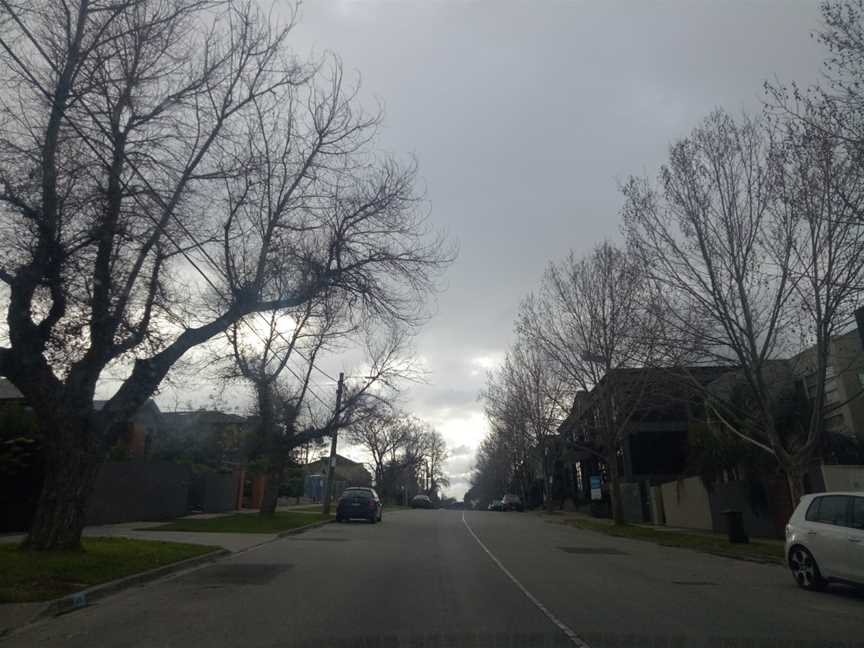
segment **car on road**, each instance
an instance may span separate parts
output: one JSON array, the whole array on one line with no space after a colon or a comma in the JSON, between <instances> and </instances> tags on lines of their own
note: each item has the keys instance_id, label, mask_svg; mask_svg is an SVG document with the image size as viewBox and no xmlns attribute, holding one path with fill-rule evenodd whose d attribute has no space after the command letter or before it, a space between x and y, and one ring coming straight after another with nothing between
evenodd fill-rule
<instances>
[{"instance_id":1,"label":"car on road","mask_svg":"<svg viewBox=\"0 0 864 648\"><path fill-rule=\"evenodd\" d=\"M811 590L821 590L830 582L843 582L864 585L864 492L830 492L806 495L801 498L786 527L785 555L793 576L800 587Z\"/></svg>"},{"instance_id":2,"label":"car on road","mask_svg":"<svg viewBox=\"0 0 864 648\"><path fill-rule=\"evenodd\" d=\"M431 509L435 507L431 499L428 495L418 494L411 499L411 508L414 509L420 508L427 509Z\"/></svg>"},{"instance_id":3,"label":"car on road","mask_svg":"<svg viewBox=\"0 0 864 648\"><path fill-rule=\"evenodd\" d=\"M352 519L368 519L371 523L382 522L383 505L376 491L369 487L349 487L343 491L337 502L336 521L340 522Z\"/></svg>"},{"instance_id":4,"label":"car on road","mask_svg":"<svg viewBox=\"0 0 864 648\"><path fill-rule=\"evenodd\" d=\"M503 510L502 507L502 500L493 500L489 505L487 508L491 511L499 511Z\"/></svg>"},{"instance_id":5,"label":"car on road","mask_svg":"<svg viewBox=\"0 0 864 648\"><path fill-rule=\"evenodd\" d=\"M521 499L517 495L511 494L505 494L501 501L501 511L517 511L522 512L524 509Z\"/></svg>"}]
</instances>

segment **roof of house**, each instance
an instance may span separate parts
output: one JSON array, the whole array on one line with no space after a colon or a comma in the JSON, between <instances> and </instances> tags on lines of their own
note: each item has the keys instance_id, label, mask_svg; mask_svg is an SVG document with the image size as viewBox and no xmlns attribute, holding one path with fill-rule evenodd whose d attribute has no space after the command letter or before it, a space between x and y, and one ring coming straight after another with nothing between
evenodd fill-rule
<instances>
[{"instance_id":1,"label":"roof of house","mask_svg":"<svg viewBox=\"0 0 864 648\"><path fill-rule=\"evenodd\" d=\"M337 465L356 465L361 466L364 464L352 460L337 453L336 457ZM328 457L325 456L310 462L305 466L313 466L318 464L327 462Z\"/></svg>"},{"instance_id":2,"label":"roof of house","mask_svg":"<svg viewBox=\"0 0 864 648\"><path fill-rule=\"evenodd\" d=\"M578 391L570 410L558 429L559 434L572 428L583 415L588 414L596 401L605 390L610 387L617 389L635 385L638 398L651 408L652 403L674 402L696 387L697 383L704 387L717 381L718 377L735 371L734 367L711 365L696 365L685 367L623 367L610 370L591 391Z\"/></svg>"},{"instance_id":3,"label":"roof of house","mask_svg":"<svg viewBox=\"0 0 864 648\"><path fill-rule=\"evenodd\" d=\"M147 399L129 419L131 422L154 428L158 427L161 423L162 417L163 416L157 405L153 399ZM101 411L108 401L106 400L93 400L93 409L97 411Z\"/></svg>"},{"instance_id":4,"label":"roof of house","mask_svg":"<svg viewBox=\"0 0 864 648\"><path fill-rule=\"evenodd\" d=\"M216 410L194 410L192 411L185 411L163 412L162 416L166 425L175 425L183 427L187 425L202 424L219 424L244 423L248 419L239 415L223 412Z\"/></svg>"},{"instance_id":5,"label":"roof of house","mask_svg":"<svg viewBox=\"0 0 864 648\"><path fill-rule=\"evenodd\" d=\"M24 398L23 394L8 379L0 377L0 400L23 400Z\"/></svg>"}]
</instances>

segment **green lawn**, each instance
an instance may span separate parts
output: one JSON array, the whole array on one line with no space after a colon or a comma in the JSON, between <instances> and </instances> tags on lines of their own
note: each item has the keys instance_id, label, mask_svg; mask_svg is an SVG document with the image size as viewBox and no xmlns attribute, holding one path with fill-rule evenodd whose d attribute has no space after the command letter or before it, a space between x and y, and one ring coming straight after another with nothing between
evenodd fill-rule
<instances>
[{"instance_id":1,"label":"green lawn","mask_svg":"<svg viewBox=\"0 0 864 648\"><path fill-rule=\"evenodd\" d=\"M141 529L145 531L174 531L228 533L275 533L296 528L321 521L333 519L332 515L328 516L307 512L278 512L273 516L262 516L256 513L243 513L203 519L180 519L160 526Z\"/></svg>"},{"instance_id":2,"label":"green lawn","mask_svg":"<svg viewBox=\"0 0 864 648\"><path fill-rule=\"evenodd\" d=\"M103 583L217 550L219 547L121 538L84 538L82 551L34 552L21 549L16 544L0 544L0 603L25 602L48 600Z\"/></svg>"},{"instance_id":3,"label":"green lawn","mask_svg":"<svg viewBox=\"0 0 864 648\"><path fill-rule=\"evenodd\" d=\"M613 525L610 520L585 517L575 518L571 517L563 520L559 518L557 522L582 529L600 532L608 535L652 542L665 546L687 548L714 554L729 555L780 562L784 562L784 551L783 542L776 540L752 540L747 544L730 544L724 535L661 529L635 525Z\"/></svg>"}]
</instances>

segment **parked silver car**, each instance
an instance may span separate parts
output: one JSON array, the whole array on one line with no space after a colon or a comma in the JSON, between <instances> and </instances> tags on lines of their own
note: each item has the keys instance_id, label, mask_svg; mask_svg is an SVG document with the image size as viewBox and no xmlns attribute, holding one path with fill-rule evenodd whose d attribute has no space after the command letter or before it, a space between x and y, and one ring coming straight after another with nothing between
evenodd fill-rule
<instances>
[{"instance_id":1,"label":"parked silver car","mask_svg":"<svg viewBox=\"0 0 864 648\"><path fill-rule=\"evenodd\" d=\"M418 494L412 498L411 503L411 508L414 509L420 508L423 509L434 509L434 504L430 497L424 494Z\"/></svg>"},{"instance_id":2,"label":"parked silver car","mask_svg":"<svg viewBox=\"0 0 864 648\"><path fill-rule=\"evenodd\" d=\"M833 492L807 495L801 498L786 527L786 541L785 545L787 562L798 585L805 589L816 590L823 589L828 582L848 582L864 585L864 492Z\"/></svg>"}]
</instances>

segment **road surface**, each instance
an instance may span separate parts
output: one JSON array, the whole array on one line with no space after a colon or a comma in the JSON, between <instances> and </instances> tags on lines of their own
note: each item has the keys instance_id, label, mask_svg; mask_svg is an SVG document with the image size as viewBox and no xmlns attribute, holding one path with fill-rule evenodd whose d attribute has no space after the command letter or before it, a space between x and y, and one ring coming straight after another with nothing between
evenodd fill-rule
<instances>
[{"instance_id":1,"label":"road surface","mask_svg":"<svg viewBox=\"0 0 864 648\"><path fill-rule=\"evenodd\" d=\"M769 646L864 646L864 593L844 590L819 595L798 590L785 569L595 534L544 521L536 514L420 510L386 513L383 524L335 524L261 546L200 569L118 594L86 609L30 626L1 642L13 646L43 647L144 646L203 648L270 646L577 646L596 648L712 646L719 648Z\"/></svg>"}]
</instances>

